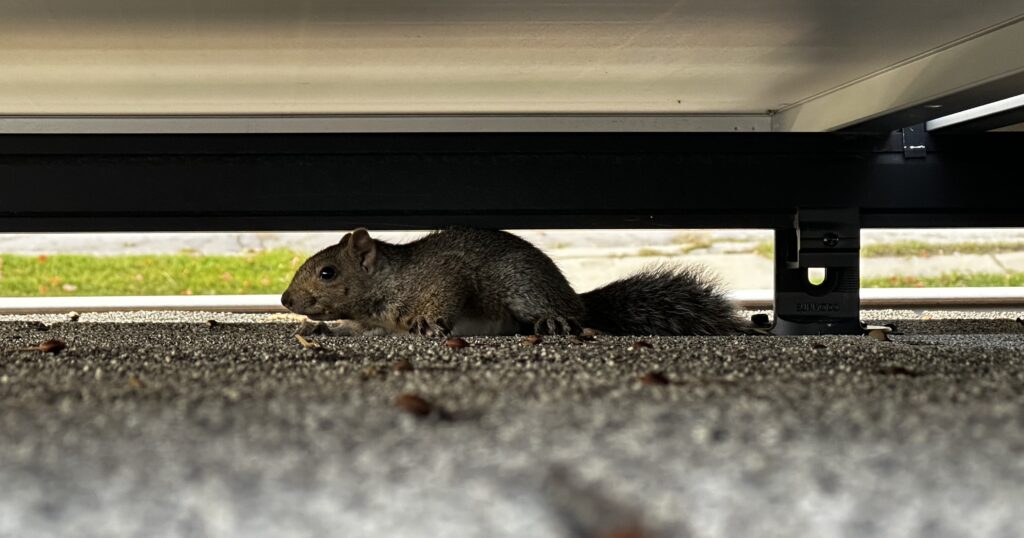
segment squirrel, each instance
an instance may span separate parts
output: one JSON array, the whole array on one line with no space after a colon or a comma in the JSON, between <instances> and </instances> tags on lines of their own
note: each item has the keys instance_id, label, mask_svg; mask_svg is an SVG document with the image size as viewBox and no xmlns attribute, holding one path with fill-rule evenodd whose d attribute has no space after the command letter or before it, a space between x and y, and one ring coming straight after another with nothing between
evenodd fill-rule
<instances>
[{"instance_id":1,"label":"squirrel","mask_svg":"<svg viewBox=\"0 0 1024 538\"><path fill-rule=\"evenodd\" d=\"M663 266L651 268L585 293L577 294L552 259L526 240L505 231L456 227L433 232L407 244L394 244L372 238L364 227L345 234L339 242L313 255L300 266L281 300L286 309L320 323L304 322L297 333L345 335L370 334L416 334L426 336L539 334L578 335L584 327L610 335L721 335L746 333L748 328L713 277L701 268ZM345 320L340 326L328 327L323 321Z\"/></svg>"}]
</instances>

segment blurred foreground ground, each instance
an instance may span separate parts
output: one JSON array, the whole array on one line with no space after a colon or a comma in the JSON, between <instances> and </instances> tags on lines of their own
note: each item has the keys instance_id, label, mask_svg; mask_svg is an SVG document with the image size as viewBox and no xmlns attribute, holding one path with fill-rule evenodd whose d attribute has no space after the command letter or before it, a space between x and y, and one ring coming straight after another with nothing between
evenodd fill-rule
<instances>
[{"instance_id":1,"label":"blurred foreground ground","mask_svg":"<svg viewBox=\"0 0 1024 538\"><path fill-rule=\"evenodd\" d=\"M607 537L616 536L715 537L829 536L1012 537L1024 532L1024 327L1014 319L1023 313L921 312L865 312L866 319L899 324L891 342L864 337L694 337L645 339L600 337L590 342L551 337L534 346L515 338L469 338L470 347L452 350L439 340L408 338L319 338L320 350L303 349L290 334L295 322L285 315L163 314L83 314L76 323L64 315L0 318L0 536L384 536ZM57 356L23 349L52 338L68 343Z\"/></svg>"}]
</instances>

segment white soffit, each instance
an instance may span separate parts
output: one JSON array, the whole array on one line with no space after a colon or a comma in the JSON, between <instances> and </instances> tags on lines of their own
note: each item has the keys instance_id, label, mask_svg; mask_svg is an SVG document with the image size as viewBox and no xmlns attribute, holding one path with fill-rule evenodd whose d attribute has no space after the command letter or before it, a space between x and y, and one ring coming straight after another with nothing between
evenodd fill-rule
<instances>
[{"instance_id":1,"label":"white soffit","mask_svg":"<svg viewBox=\"0 0 1024 538\"><path fill-rule=\"evenodd\" d=\"M1024 92L1024 15L1018 17L907 61L785 108L773 117L773 130L792 131L824 131L844 128L873 121L879 123L890 115L903 119L888 126L894 128L918 123L974 107L996 107L992 103Z\"/></svg>"},{"instance_id":2,"label":"white soffit","mask_svg":"<svg viewBox=\"0 0 1024 538\"><path fill-rule=\"evenodd\" d=\"M474 132L766 132L771 130L771 118L767 115L687 115L665 114L625 115L551 115L529 114L499 115L421 115L333 115L251 116L247 115L157 116L18 116L0 117L0 134L52 134L91 133L95 134L210 133L389 133Z\"/></svg>"},{"instance_id":3,"label":"white soffit","mask_svg":"<svg viewBox=\"0 0 1024 538\"><path fill-rule=\"evenodd\" d=\"M920 70L920 80L904 78L879 93L891 96L833 110L838 95L873 74L895 72L911 58L935 58L986 37L1015 44L1016 34L978 33L1024 13L1020 0L923 0L896 2L877 0L650 0L646 1L450 0L165 1L161 0L0 0L0 115L14 120L45 116L194 116L314 115L323 117L374 115L635 115L654 114L695 115L699 121L679 128L697 130L707 114L730 123L782 109L780 129L827 130L881 109L915 101L917 85L969 83L985 71L974 55L948 63L970 72L961 78L953 68ZM997 50L998 44L984 47L982 52L1024 59L1023 48ZM979 37L949 48L967 35Z\"/></svg>"}]
</instances>

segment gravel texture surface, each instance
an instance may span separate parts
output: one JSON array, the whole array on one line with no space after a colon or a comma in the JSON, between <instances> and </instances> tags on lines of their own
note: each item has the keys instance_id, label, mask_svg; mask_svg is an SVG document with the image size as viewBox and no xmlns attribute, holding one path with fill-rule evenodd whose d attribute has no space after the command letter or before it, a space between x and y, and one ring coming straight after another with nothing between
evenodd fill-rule
<instances>
[{"instance_id":1,"label":"gravel texture surface","mask_svg":"<svg viewBox=\"0 0 1024 538\"><path fill-rule=\"evenodd\" d=\"M532 344L520 338L467 338L469 347L451 348L442 340L403 338L317 338L318 349L305 349L290 335L295 323L287 316L155 313L83 314L76 323L64 316L0 317L0 536L514 536L518 537L707 536L1022 536L1024 528L1024 329L1011 314L872 312L868 318L899 323L890 342L867 337L547 338ZM68 346L56 354L26 349L53 338Z\"/></svg>"}]
</instances>

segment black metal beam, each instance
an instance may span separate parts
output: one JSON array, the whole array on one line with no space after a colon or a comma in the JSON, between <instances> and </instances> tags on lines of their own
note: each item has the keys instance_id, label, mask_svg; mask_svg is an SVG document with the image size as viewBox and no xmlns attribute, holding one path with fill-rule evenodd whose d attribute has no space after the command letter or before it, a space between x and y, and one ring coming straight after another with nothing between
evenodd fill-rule
<instances>
[{"instance_id":1,"label":"black metal beam","mask_svg":"<svg viewBox=\"0 0 1024 538\"><path fill-rule=\"evenodd\" d=\"M1024 183L1014 177L1024 145L1024 133L932 134L925 158L905 159L901 137L836 133L630 133L376 134L148 135L0 135L0 232L344 229L362 225L380 229L431 228L455 223L508 228L788 227L797 208L858 207L863 227L956 226L1024 226Z\"/></svg>"}]
</instances>

